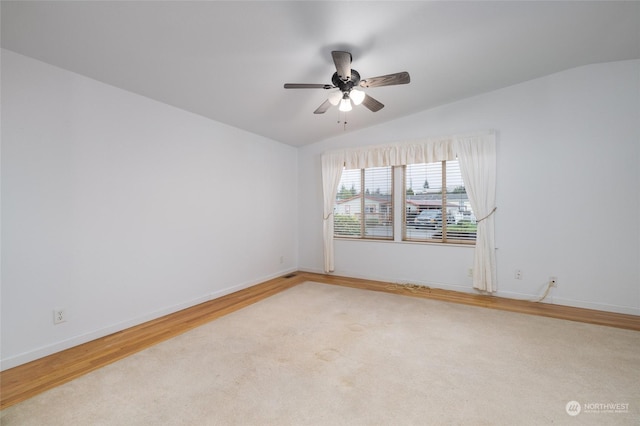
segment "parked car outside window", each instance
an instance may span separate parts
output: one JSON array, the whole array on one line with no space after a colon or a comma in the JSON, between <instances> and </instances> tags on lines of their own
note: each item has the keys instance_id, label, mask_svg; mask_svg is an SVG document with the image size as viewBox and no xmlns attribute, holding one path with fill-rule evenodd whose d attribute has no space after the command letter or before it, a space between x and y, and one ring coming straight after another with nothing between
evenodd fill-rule
<instances>
[{"instance_id":1,"label":"parked car outside window","mask_svg":"<svg viewBox=\"0 0 640 426\"><path fill-rule=\"evenodd\" d=\"M414 219L414 226L419 228L432 229L437 229L442 227L442 211L438 209L427 209L419 213ZM455 223L455 219L452 215L446 214L447 223Z\"/></svg>"}]
</instances>

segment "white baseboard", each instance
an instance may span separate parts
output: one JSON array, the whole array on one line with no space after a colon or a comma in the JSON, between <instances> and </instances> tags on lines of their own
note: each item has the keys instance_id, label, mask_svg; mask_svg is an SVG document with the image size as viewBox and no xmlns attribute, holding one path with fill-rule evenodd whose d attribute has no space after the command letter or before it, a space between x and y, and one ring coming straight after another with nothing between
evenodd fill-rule
<instances>
[{"instance_id":1,"label":"white baseboard","mask_svg":"<svg viewBox=\"0 0 640 426\"><path fill-rule=\"evenodd\" d=\"M91 341L141 324L173 313L223 296L252 286L295 271L298 269L294 268L285 270L228 287L196 298L149 313L90 332L67 339L26 352L0 360L0 372L44 357Z\"/></svg>"},{"instance_id":2,"label":"white baseboard","mask_svg":"<svg viewBox=\"0 0 640 426\"><path fill-rule=\"evenodd\" d=\"M403 283L421 285L444 290L448 290L471 294L482 294L469 285L459 285L429 281L413 280L403 280L396 277L367 276L360 274L347 271L341 271L333 274L339 276L393 283ZM608 312L626 314L640 316L640 308L599 303L571 299L559 298L551 295L544 299L544 303ZM513 299L535 301L541 297L536 294L529 294L498 290L493 296ZM313 268L300 268L300 271L314 273L325 274L324 271Z\"/></svg>"},{"instance_id":3,"label":"white baseboard","mask_svg":"<svg viewBox=\"0 0 640 426\"><path fill-rule=\"evenodd\" d=\"M126 329L158 318L226 295L296 271L324 274L324 270L313 268L291 268L269 275L243 282L182 303L178 304L97 330L45 346L4 359L0 360L0 371L15 367L70 348ZM582 308L640 316L640 309L632 307L619 306L553 297L547 297L545 303ZM436 288L474 294L479 292L468 286L411 280L406 283L423 285ZM341 276L394 283L405 282L402 280L386 277L369 276L353 273L342 272L335 274ZM520 293L497 291L494 296L513 299L528 300L536 300L539 296Z\"/></svg>"}]
</instances>

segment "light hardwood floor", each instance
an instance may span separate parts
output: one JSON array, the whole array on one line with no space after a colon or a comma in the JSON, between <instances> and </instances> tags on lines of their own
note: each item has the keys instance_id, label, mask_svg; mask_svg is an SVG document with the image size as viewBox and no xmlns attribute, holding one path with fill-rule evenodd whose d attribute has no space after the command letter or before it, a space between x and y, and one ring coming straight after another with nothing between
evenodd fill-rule
<instances>
[{"instance_id":1,"label":"light hardwood floor","mask_svg":"<svg viewBox=\"0 0 640 426\"><path fill-rule=\"evenodd\" d=\"M628 329L640 331L640 317L636 316L488 296L462 293L425 287L401 286L384 282L302 272L298 272L262 283L257 285L186 309L25 364L0 373L0 409L10 406L163 341L171 338L227 314L306 281L310 281L375 291L380 291L489 308Z\"/></svg>"}]
</instances>

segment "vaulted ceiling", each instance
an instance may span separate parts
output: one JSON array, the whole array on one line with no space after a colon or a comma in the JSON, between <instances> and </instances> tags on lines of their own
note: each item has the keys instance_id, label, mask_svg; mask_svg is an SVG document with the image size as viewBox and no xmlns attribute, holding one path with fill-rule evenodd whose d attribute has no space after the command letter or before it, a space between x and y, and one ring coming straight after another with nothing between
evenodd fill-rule
<instances>
[{"instance_id":1,"label":"vaulted ceiling","mask_svg":"<svg viewBox=\"0 0 640 426\"><path fill-rule=\"evenodd\" d=\"M19 2L1 1L1 47L141 95L296 147L310 144L344 132L338 121L348 121L346 132L364 128L465 98L585 64L640 58L640 2L570 2L344 1L69 1ZM328 97L325 89L284 90L283 83L330 83L335 69L331 56L332 49L352 52L354 68L365 78L403 71L411 73L411 84L367 89L367 93L386 105L375 114L361 105L344 116L335 106L321 116L312 112Z\"/></svg>"}]
</instances>

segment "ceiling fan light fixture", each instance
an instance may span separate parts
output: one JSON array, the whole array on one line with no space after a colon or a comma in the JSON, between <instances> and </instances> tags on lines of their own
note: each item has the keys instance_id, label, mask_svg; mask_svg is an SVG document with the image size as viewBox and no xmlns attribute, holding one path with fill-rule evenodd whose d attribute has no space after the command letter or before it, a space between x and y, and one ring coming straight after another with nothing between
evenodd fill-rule
<instances>
[{"instance_id":1,"label":"ceiling fan light fixture","mask_svg":"<svg viewBox=\"0 0 640 426\"><path fill-rule=\"evenodd\" d=\"M343 112L347 112L352 110L352 107L351 102L349 98L343 98L340 102L339 110Z\"/></svg>"},{"instance_id":2,"label":"ceiling fan light fixture","mask_svg":"<svg viewBox=\"0 0 640 426\"><path fill-rule=\"evenodd\" d=\"M334 106L337 106L340 102L343 97L342 92L338 90L330 94L328 97L329 102Z\"/></svg>"},{"instance_id":3,"label":"ceiling fan light fixture","mask_svg":"<svg viewBox=\"0 0 640 426\"><path fill-rule=\"evenodd\" d=\"M356 106L361 104L365 98L366 94L363 91L355 89L352 89L349 94L349 96L352 101Z\"/></svg>"}]
</instances>

